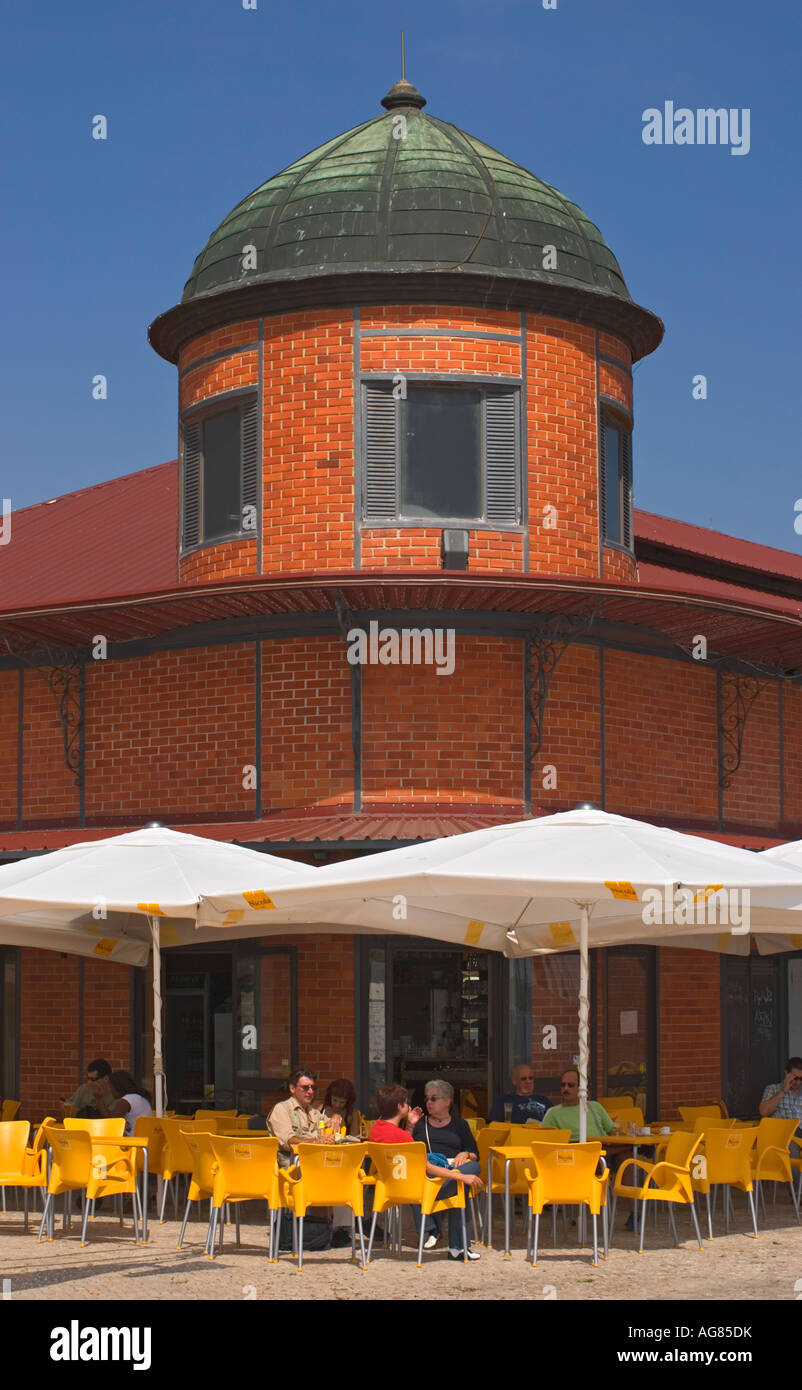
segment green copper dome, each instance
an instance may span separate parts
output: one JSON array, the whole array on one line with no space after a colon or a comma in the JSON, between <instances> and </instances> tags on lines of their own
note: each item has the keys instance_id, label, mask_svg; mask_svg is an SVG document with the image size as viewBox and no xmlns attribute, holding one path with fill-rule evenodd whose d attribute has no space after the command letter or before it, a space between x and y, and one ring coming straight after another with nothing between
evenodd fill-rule
<instances>
[{"instance_id":1,"label":"green copper dome","mask_svg":"<svg viewBox=\"0 0 802 1390\"><path fill-rule=\"evenodd\" d=\"M637 357L657 345L663 332L661 322L633 303L617 261L599 231L575 203L482 141L422 111L425 100L408 82L401 81L384 97L385 113L325 143L268 180L238 204L213 233L195 262L180 305L157 320L150 333L155 348L174 359L176 346L193 324L212 322L211 299L238 290L269 313L269 289L277 308L288 301L286 291L311 280L327 282L316 302L333 302L335 276L343 295L342 277L407 276L406 289L428 277L460 281L492 276L512 304L513 281L543 287L542 307L617 329L624 322ZM605 314L602 301L620 310Z\"/></svg>"}]
</instances>

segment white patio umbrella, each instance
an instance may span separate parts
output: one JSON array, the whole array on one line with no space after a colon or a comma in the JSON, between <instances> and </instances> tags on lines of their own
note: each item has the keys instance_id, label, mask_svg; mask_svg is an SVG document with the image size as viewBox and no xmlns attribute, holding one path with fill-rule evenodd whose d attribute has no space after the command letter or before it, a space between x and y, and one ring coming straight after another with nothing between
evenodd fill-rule
<instances>
[{"instance_id":1,"label":"white patio umbrella","mask_svg":"<svg viewBox=\"0 0 802 1390\"><path fill-rule=\"evenodd\" d=\"M454 836L343 863L316 872L312 881L303 885L273 885L265 878L249 883L245 892L205 896L198 915L234 928L255 919L268 926L274 912L284 921L299 908L321 921L358 921L384 931L412 930L411 920L427 921L424 934L519 956L580 946L579 1038L580 1138L586 1135L588 1044L588 947L631 941L670 945L757 930L763 921L775 928L787 921L782 913L802 905L802 873L730 846L584 807L575 811ZM256 909L253 894L261 889L265 903Z\"/></svg>"},{"instance_id":2,"label":"white patio umbrella","mask_svg":"<svg viewBox=\"0 0 802 1390\"><path fill-rule=\"evenodd\" d=\"M798 929L787 934L772 935L766 932L760 934L756 937L759 953L766 954L793 951L802 949L802 914ZM795 871L802 871L802 840L797 840L762 851L760 857L777 864L781 864Z\"/></svg>"},{"instance_id":3,"label":"white patio umbrella","mask_svg":"<svg viewBox=\"0 0 802 1390\"><path fill-rule=\"evenodd\" d=\"M207 893L226 892L245 881L266 876L277 886L309 880L315 871L304 865L222 842L154 826L110 838L79 843L57 851L0 867L0 941L145 964L150 946L153 959L154 1053L155 1114L162 1115L164 1104L160 951L162 944L214 938L215 916L207 911L207 930L195 932L198 904ZM242 935L259 935L248 926L243 928Z\"/></svg>"}]
</instances>

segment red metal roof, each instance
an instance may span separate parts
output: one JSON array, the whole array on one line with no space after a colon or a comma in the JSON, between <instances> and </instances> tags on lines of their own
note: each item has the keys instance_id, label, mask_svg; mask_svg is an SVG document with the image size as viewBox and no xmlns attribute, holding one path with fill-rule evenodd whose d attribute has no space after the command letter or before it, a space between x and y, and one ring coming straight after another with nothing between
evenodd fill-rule
<instances>
[{"instance_id":1,"label":"red metal roof","mask_svg":"<svg viewBox=\"0 0 802 1390\"><path fill-rule=\"evenodd\" d=\"M526 818L523 806L468 806L431 806L424 809L413 805L370 810L360 813L340 808L327 810L305 809L275 813L257 821L237 821L201 824L170 824L172 829L217 840L249 845L268 843L296 843L301 848L324 844L370 841L382 842L428 840L505 823L510 823ZM127 824L115 826L8 831L0 831L0 852L24 854L31 851L56 849L72 844L101 839L122 833L133 826Z\"/></svg>"},{"instance_id":2,"label":"red metal roof","mask_svg":"<svg viewBox=\"0 0 802 1390\"><path fill-rule=\"evenodd\" d=\"M341 844L343 849L368 841L389 846L393 843L428 840L528 819L522 806L468 806L400 806L356 812L345 809L320 810L313 808L274 813L260 820L171 825L173 829L218 840L246 845L279 844L309 851L323 845L334 848ZM0 831L0 853L24 855L33 851L52 850L72 844L106 838L132 828L133 822L115 826L9 831ZM737 830L723 832L684 827L689 833L756 851L786 842L780 837ZM549 814L548 809L540 807L535 815Z\"/></svg>"},{"instance_id":3,"label":"red metal roof","mask_svg":"<svg viewBox=\"0 0 802 1390\"><path fill-rule=\"evenodd\" d=\"M694 557L706 557L728 564L786 578L802 580L802 555L781 550L734 537L709 529L636 509L634 513L635 542L651 542L685 554L691 563Z\"/></svg>"},{"instance_id":4,"label":"red metal roof","mask_svg":"<svg viewBox=\"0 0 802 1390\"><path fill-rule=\"evenodd\" d=\"M10 542L0 547L0 605L2 609L59 602L67 599L98 598L110 593L133 592L172 585L178 581L177 558L178 466L175 460L43 502L12 513Z\"/></svg>"},{"instance_id":5,"label":"red metal roof","mask_svg":"<svg viewBox=\"0 0 802 1390\"><path fill-rule=\"evenodd\" d=\"M114 596L140 596L170 589L177 583L178 479L177 459L96 485L12 513L11 544L0 546L0 612L90 600L100 602ZM634 513L636 552L638 541L667 548L662 584L670 589L679 584L677 573L687 568L692 574L694 557L704 557L760 573L802 580L802 557L637 509ZM640 566L644 574L656 569L654 564ZM186 593L200 586L183 586Z\"/></svg>"}]
</instances>

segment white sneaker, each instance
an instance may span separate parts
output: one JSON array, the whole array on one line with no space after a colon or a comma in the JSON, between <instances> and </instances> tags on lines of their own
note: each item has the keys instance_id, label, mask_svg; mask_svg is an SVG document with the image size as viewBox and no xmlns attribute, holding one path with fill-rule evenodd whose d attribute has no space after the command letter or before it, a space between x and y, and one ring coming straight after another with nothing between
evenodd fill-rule
<instances>
[{"instance_id":1,"label":"white sneaker","mask_svg":"<svg viewBox=\"0 0 802 1390\"><path fill-rule=\"evenodd\" d=\"M467 1252L451 1249L449 1252L449 1258L453 1260L462 1260L465 1258L470 1261L478 1261L481 1257L479 1253L469 1248Z\"/></svg>"},{"instance_id":2,"label":"white sneaker","mask_svg":"<svg viewBox=\"0 0 802 1390\"><path fill-rule=\"evenodd\" d=\"M424 1242L423 1247L424 1250L430 1250L436 1247L440 1240L440 1232L433 1232L428 1236Z\"/></svg>"}]
</instances>

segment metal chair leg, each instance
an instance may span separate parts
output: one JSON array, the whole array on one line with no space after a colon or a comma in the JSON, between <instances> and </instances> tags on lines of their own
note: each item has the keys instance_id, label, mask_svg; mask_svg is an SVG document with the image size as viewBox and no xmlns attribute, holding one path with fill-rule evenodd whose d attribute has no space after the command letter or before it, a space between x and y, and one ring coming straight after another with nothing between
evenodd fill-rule
<instances>
[{"instance_id":1,"label":"metal chair leg","mask_svg":"<svg viewBox=\"0 0 802 1390\"><path fill-rule=\"evenodd\" d=\"M758 1234L754 1194L752 1191L747 1193L751 1212L754 1231L754 1238L758 1239Z\"/></svg>"},{"instance_id":2,"label":"metal chair leg","mask_svg":"<svg viewBox=\"0 0 802 1390\"><path fill-rule=\"evenodd\" d=\"M598 1243L597 1220L597 1216L595 1212L592 1214L593 1232L593 1249L594 1247L593 1263L594 1267L598 1267Z\"/></svg>"},{"instance_id":3,"label":"metal chair leg","mask_svg":"<svg viewBox=\"0 0 802 1390\"><path fill-rule=\"evenodd\" d=\"M188 1197L181 1228L177 1248L182 1250L185 1232L189 1216L191 1203Z\"/></svg>"},{"instance_id":4,"label":"metal chair leg","mask_svg":"<svg viewBox=\"0 0 802 1390\"><path fill-rule=\"evenodd\" d=\"M534 1216L533 1246L532 1249L532 1267L535 1267L537 1263L540 1213L536 1212Z\"/></svg>"},{"instance_id":5,"label":"metal chair leg","mask_svg":"<svg viewBox=\"0 0 802 1390\"><path fill-rule=\"evenodd\" d=\"M301 1270L303 1266L303 1226L304 1218L301 1216L297 1218L297 1237L298 1269Z\"/></svg>"},{"instance_id":6,"label":"metal chair leg","mask_svg":"<svg viewBox=\"0 0 802 1390\"><path fill-rule=\"evenodd\" d=\"M378 1214L375 1207L372 1216L368 1245L366 1263L369 1264L371 1258ZM385 1213L385 1228L386 1226L388 1213Z\"/></svg>"}]
</instances>

